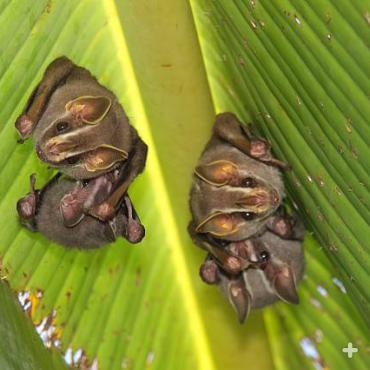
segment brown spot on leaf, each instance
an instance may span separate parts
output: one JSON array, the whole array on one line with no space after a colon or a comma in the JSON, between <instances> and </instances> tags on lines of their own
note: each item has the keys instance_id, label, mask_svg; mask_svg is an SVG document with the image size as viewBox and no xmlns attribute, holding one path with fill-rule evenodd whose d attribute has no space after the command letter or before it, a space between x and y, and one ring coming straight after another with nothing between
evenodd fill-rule
<instances>
[{"instance_id":1,"label":"brown spot on leaf","mask_svg":"<svg viewBox=\"0 0 370 370\"><path fill-rule=\"evenodd\" d=\"M358 159L358 153L357 151L353 146L351 142L349 144L349 149L351 154L354 159Z\"/></svg>"},{"instance_id":2,"label":"brown spot on leaf","mask_svg":"<svg viewBox=\"0 0 370 370\"><path fill-rule=\"evenodd\" d=\"M135 280L135 285L138 286L140 285L142 280L141 277L141 269L139 266L136 271Z\"/></svg>"},{"instance_id":3,"label":"brown spot on leaf","mask_svg":"<svg viewBox=\"0 0 370 370\"><path fill-rule=\"evenodd\" d=\"M321 223L325 222L325 220L324 216L320 210L317 211L317 216L320 222L323 222Z\"/></svg>"}]
</instances>

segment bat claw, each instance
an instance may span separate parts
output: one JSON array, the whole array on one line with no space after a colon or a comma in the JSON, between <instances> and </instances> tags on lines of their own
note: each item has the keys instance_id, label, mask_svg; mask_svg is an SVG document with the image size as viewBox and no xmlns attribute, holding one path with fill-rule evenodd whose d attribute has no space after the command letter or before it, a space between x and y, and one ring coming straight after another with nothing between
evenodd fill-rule
<instances>
[{"instance_id":1,"label":"bat claw","mask_svg":"<svg viewBox=\"0 0 370 370\"><path fill-rule=\"evenodd\" d=\"M34 123L27 115L28 114L23 114L15 121L15 126L20 136L22 141L23 141L28 138L31 134L33 129Z\"/></svg>"}]
</instances>

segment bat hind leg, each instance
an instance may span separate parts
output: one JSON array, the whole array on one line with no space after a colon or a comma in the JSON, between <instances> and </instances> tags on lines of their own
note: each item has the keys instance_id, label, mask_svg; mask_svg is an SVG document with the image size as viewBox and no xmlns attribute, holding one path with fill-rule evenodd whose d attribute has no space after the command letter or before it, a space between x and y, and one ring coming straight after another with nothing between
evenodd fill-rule
<instances>
[{"instance_id":1,"label":"bat hind leg","mask_svg":"<svg viewBox=\"0 0 370 370\"><path fill-rule=\"evenodd\" d=\"M127 221L123 236L131 243L137 243L141 241L145 235L145 229L140 220L128 195L126 194L124 197L123 204L122 206L126 208L126 213Z\"/></svg>"},{"instance_id":2,"label":"bat hind leg","mask_svg":"<svg viewBox=\"0 0 370 370\"><path fill-rule=\"evenodd\" d=\"M116 215L113 219L108 222L113 233L115 237L122 236L131 243L135 244L140 242L144 238L145 234L145 229L140 220L128 195L126 194L123 198L119 209Z\"/></svg>"},{"instance_id":3,"label":"bat hind leg","mask_svg":"<svg viewBox=\"0 0 370 370\"><path fill-rule=\"evenodd\" d=\"M34 232L38 230L36 221L36 217L37 206L39 198L39 191L35 189L35 185L36 179L35 174L30 175L30 191L27 195L17 201L17 210L21 223L30 230Z\"/></svg>"}]
</instances>

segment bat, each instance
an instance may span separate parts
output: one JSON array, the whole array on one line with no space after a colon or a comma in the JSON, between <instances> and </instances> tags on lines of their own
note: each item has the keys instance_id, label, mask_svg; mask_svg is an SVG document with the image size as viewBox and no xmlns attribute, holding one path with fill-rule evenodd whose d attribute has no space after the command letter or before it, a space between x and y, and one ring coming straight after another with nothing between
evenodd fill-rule
<instances>
[{"instance_id":1,"label":"bat","mask_svg":"<svg viewBox=\"0 0 370 370\"><path fill-rule=\"evenodd\" d=\"M55 168L68 177L79 180L84 180L98 177L120 167L120 178L115 181L115 185L100 202L89 208L85 207L84 213L95 217L103 221L113 218L130 184L144 169L147 155L147 146L138 135L137 131L131 126L127 116L113 93L98 83L88 70L76 65L66 57L60 57L52 62L47 68L42 79L33 91L22 113L17 119L15 125L22 141L32 136L36 153L41 160L50 166ZM82 220L83 214L73 216Z\"/></svg>"},{"instance_id":2,"label":"bat","mask_svg":"<svg viewBox=\"0 0 370 370\"><path fill-rule=\"evenodd\" d=\"M30 192L17 202L17 210L22 224L32 231L39 231L49 239L67 247L75 247L83 249L96 248L115 241L117 237L122 236L132 243L138 243L145 236L145 230L139 219L128 195L124 196L115 215L111 220L103 221L88 215L79 220L75 218L75 208L83 207L84 204L97 201L108 192L114 181L114 174L108 173L97 178L85 181L77 181L58 174L39 190L35 190L36 175L30 175Z\"/></svg>"},{"instance_id":3,"label":"bat","mask_svg":"<svg viewBox=\"0 0 370 370\"><path fill-rule=\"evenodd\" d=\"M235 240L240 240L248 238L263 229L268 218L278 209L284 197L284 188L280 168L287 169L287 165L272 157L269 144L264 139L253 137L247 128L231 113L217 114L212 136L200 158L193 177L193 183L190 194L190 205L196 232L210 235L220 239Z\"/></svg>"},{"instance_id":4,"label":"bat","mask_svg":"<svg viewBox=\"0 0 370 370\"><path fill-rule=\"evenodd\" d=\"M297 218L287 215L282 206L284 195L284 186L280 172L290 167L272 156L270 145L266 140L256 137L230 112L217 115L212 135L195 168L190 196L190 205L192 216L188 230L195 244L207 251L207 257L200 269L200 277L205 283L218 285L227 299L236 311L240 322L245 322L251 309L264 307L280 299L294 304L298 304L297 284L302 277L304 269L304 257L301 244L304 234L304 228Z\"/></svg>"}]
</instances>

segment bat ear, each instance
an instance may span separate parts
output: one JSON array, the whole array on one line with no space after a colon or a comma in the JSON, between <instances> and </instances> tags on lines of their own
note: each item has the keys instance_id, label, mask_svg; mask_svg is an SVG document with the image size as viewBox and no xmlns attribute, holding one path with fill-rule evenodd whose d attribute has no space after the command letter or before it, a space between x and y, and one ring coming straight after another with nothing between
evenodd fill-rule
<instances>
[{"instance_id":1,"label":"bat ear","mask_svg":"<svg viewBox=\"0 0 370 370\"><path fill-rule=\"evenodd\" d=\"M220 237L230 235L238 230L238 226L236 223L234 218L230 214L226 214L219 212L208 217L199 224L196 228L196 233L209 233L215 236Z\"/></svg>"},{"instance_id":2,"label":"bat ear","mask_svg":"<svg viewBox=\"0 0 370 370\"><path fill-rule=\"evenodd\" d=\"M296 285L294 272L292 270L288 265L278 266L274 266L270 263L265 269L265 273L273 288L277 296L281 299L289 303L295 304L299 304L299 299Z\"/></svg>"},{"instance_id":3,"label":"bat ear","mask_svg":"<svg viewBox=\"0 0 370 370\"><path fill-rule=\"evenodd\" d=\"M76 119L90 125L94 125L98 123L105 117L109 110L111 106L111 101L108 97L102 96L82 96L68 102L65 106L66 111L71 113Z\"/></svg>"},{"instance_id":4,"label":"bat ear","mask_svg":"<svg viewBox=\"0 0 370 370\"><path fill-rule=\"evenodd\" d=\"M221 288L231 304L237 313L239 321L241 324L245 322L249 315L251 307L251 298L246 288L244 280L242 276L236 278L231 278L223 277L221 284Z\"/></svg>"},{"instance_id":5,"label":"bat ear","mask_svg":"<svg viewBox=\"0 0 370 370\"><path fill-rule=\"evenodd\" d=\"M126 151L113 146L107 145L101 145L95 149L90 151L83 157L83 161L85 168L88 172L94 172L107 169L114 165L116 163L120 161L126 160L128 158L128 154Z\"/></svg>"},{"instance_id":6,"label":"bat ear","mask_svg":"<svg viewBox=\"0 0 370 370\"><path fill-rule=\"evenodd\" d=\"M218 160L203 165L197 166L195 170L195 174L204 181L212 185L217 186L221 186L225 185L229 183L237 176L238 172L238 166L231 161L223 160Z\"/></svg>"}]
</instances>

